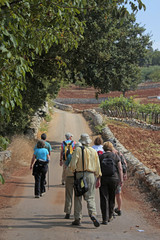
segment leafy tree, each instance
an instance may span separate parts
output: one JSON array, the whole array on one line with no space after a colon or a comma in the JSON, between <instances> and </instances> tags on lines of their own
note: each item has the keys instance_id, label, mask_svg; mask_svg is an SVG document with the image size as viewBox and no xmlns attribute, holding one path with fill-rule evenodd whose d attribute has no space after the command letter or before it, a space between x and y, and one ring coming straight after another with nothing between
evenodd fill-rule
<instances>
[{"instance_id":1,"label":"leafy tree","mask_svg":"<svg viewBox=\"0 0 160 240\"><path fill-rule=\"evenodd\" d=\"M152 65L160 65L160 51L156 50L154 52L153 50L152 57Z\"/></svg>"},{"instance_id":2,"label":"leafy tree","mask_svg":"<svg viewBox=\"0 0 160 240\"><path fill-rule=\"evenodd\" d=\"M66 52L71 49L78 46L79 41L83 38L84 22L85 18L80 18L79 14L83 15L89 12L101 10L103 13L106 8L116 17L122 16L123 18L126 13L126 9L124 6L128 1L134 11L145 7L141 0L132 1L124 0L105 1L103 0L99 1L73 0L40 0L16 0L0 0L0 22L1 26L0 31L0 56L1 60L0 65L0 70L1 74L0 79L0 120L4 122L9 119L10 115L14 115L13 110L18 106L22 108L25 100L23 100L30 89L25 89L31 85L27 82L29 78L25 76L27 72L32 75L31 81L35 80L36 74L34 65L38 58L48 52L51 47L60 46ZM58 80L60 79L60 71L58 71L58 78L53 81L49 74L49 82L44 84L45 79L43 80L40 78L36 79L38 85L54 86L56 81L59 86ZM54 64L54 69L56 64L61 65L61 56L56 56ZM36 93L36 88L35 91L32 97L34 97ZM57 73L56 69L53 73ZM55 79L55 75L51 77ZM47 73L46 76L48 80ZM45 91L45 96L47 96Z\"/></svg>"},{"instance_id":3,"label":"leafy tree","mask_svg":"<svg viewBox=\"0 0 160 240\"><path fill-rule=\"evenodd\" d=\"M160 66L151 66L147 67L141 67L141 82L147 81L151 81L156 82L160 81Z\"/></svg>"},{"instance_id":4,"label":"leafy tree","mask_svg":"<svg viewBox=\"0 0 160 240\"><path fill-rule=\"evenodd\" d=\"M139 61L144 58L147 52L147 49L150 45L149 36L144 34L145 29L137 24L134 14L129 15L121 21L122 19L110 14L110 7L108 5L108 9L97 9L89 12L85 15L81 15L81 19L86 21L86 27L84 33L84 40L81 40L77 49L75 50L69 51L68 58L64 61L68 62L68 66L72 73L68 76L74 78L74 83L78 77L81 81L85 80L87 84L95 87L98 93L102 93L116 90L121 91L125 94L126 91L130 89L135 89L139 81L140 76ZM119 8L119 15L121 11Z\"/></svg>"}]
</instances>

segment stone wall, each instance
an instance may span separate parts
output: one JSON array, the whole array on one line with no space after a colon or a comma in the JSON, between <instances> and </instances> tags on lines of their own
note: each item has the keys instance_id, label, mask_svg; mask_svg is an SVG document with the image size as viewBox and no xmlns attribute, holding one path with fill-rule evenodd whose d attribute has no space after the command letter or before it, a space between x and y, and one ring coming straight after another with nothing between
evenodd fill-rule
<instances>
[{"instance_id":1,"label":"stone wall","mask_svg":"<svg viewBox=\"0 0 160 240\"><path fill-rule=\"evenodd\" d=\"M66 111L73 111L73 110L72 106L64 104L55 100L54 101L54 106L59 109Z\"/></svg>"},{"instance_id":2,"label":"stone wall","mask_svg":"<svg viewBox=\"0 0 160 240\"><path fill-rule=\"evenodd\" d=\"M107 141L109 139L115 139L117 143L117 149L123 153L127 161L129 173L133 175L136 181L141 184L149 189L152 194L160 201L160 176L152 171L152 170L147 167L142 163L130 152L115 138L113 134L107 126L102 129L102 135L103 141ZM84 110L83 113L83 117L84 115L85 119L91 121L94 126L96 126L98 122L99 123L102 123L103 121L103 116L95 111L96 110Z\"/></svg>"}]
</instances>

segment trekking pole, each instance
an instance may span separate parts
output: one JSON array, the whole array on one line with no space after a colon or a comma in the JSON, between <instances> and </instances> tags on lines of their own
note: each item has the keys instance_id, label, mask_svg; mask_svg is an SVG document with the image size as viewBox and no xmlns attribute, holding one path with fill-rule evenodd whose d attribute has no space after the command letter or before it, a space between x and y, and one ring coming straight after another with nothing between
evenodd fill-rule
<instances>
[{"instance_id":1,"label":"trekking pole","mask_svg":"<svg viewBox=\"0 0 160 240\"><path fill-rule=\"evenodd\" d=\"M49 189L49 166L48 168L48 191Z\"/></svg>"}]
</instances>

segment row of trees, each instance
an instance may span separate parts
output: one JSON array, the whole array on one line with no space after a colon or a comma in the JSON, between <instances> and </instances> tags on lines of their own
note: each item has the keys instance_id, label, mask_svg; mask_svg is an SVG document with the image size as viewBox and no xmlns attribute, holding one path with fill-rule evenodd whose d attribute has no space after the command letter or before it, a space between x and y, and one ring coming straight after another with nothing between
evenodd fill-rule
<instances>
[{"instance_id":1,"label":"row of trees","mask_svg":"<svg viewBox=\"0 0 160 240\"><path fill-rule=\"evenodd\" d=\"M124 98L123 96L120 97L110 98L103 102L102 102L100 106L107 115L108 116L112 117L125 118L133 118L141 120L143 120L150 123L156 124L160 123L160 106L157 104L142 104L136 103L132 97L128 98Z\"/></svg>"},{"instance_id":2,"label":"row of trees","mask_svg":"<svg viewBox=\"0 0 160 240\"><path fill-rule=\"evenodd\" d=\"M23 0L19 1L7 0L0 0L0 22L1 26L0 33L0 56L1 60L0 65L0 122L1 120L0 133L3 134L15 131L23 131L30 122L31 117L38 108L43 104L47 97L55 97L62 85L69 82L73 83L78 80L83 81L89 85L93 86L97 89L97 93L113 90L126 91L131 88L133 89L137 86L140 72L139 67L139 61L145 58L147 48L151 45L149 35L144 35L144 28L139 26L136 22L135 15L127 12L125 4L129 3L134 12L145 7L141 0L134 1L120 0L93 0L89 1L83 0L31 0Z\"/></svg>"}]
</instances>

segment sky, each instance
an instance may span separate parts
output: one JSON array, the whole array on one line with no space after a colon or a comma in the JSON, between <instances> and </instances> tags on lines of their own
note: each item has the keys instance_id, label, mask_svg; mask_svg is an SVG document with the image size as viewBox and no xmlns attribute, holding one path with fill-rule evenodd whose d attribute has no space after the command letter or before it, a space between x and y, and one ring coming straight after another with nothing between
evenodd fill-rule
<instances>
[{"instance_id":1,"label":"sky","mask_svg":"<svg viewBox=\"0 0 160 240\"><path fill-rule=\"evenodd\" d=\"M149 34L148 33L152 36L151 39L151 40L153 43L152 47L155 51L157 48L160 52L160 0L142 0L146 7L146 8L145 12L143 9L138 12L136 16L136 22L140 24L140 26L144 26L145 30L146 28L145 34Z\"/></svg>"}]
</instances>

